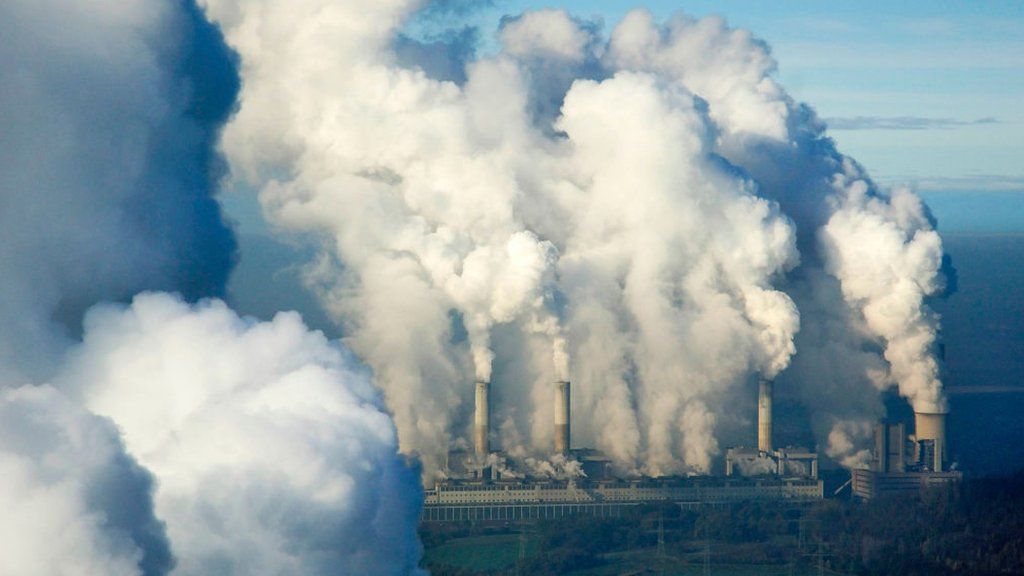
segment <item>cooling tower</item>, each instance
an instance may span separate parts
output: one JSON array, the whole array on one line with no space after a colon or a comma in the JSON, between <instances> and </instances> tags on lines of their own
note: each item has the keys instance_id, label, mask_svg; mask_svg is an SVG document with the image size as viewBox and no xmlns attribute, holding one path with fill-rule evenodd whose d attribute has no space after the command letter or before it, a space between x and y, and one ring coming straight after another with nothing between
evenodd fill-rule
<instances>
[{"instance_id":1,"label":"cooling tower","mask_svg":"<svg viewBox=\"0 0 1024 576\"><path fill-rule=\"evenodd\" d=\"M554 422L555 432L554 441L555 453L568 454L570 447L570 383L567 381L560 381L556 383L554 403Z\"/></svg>"},{"instance_id":2,"label":"cooling tower","mask_svg":"<svg viewBox=\"0 0 1024 576\"><path fill-rule=\"evenodd\" d=\"M479 456L485 456L489 454L488 436L489 428L489 382L481 381L477 381L475 389L474 443L475 453Z\"/></svg>"},{"instance_id":3,"label":"cooling tower","mask_svg":"<svg viewBox=\"0 0 1024 576\"><path fill-rule=\"evenodd\" d=\"M917 441L932 440L934 444L934 461L930 463L934 472L943 471L948 458L946 434L946 413L931 413L915 412L915 436Z\"/></svg>"},{"instance_id":4,"label":"cooling tower","mask_svg":"<svg viewBox=\"0 0 1024 576\"><path fill-rule=\"evenodd\" d=\"M759 384L758 403L758 450L764 452L772 452L772 403L773 385L772 381L765 380L761 380Z\"/></svg>"}]
</instances>

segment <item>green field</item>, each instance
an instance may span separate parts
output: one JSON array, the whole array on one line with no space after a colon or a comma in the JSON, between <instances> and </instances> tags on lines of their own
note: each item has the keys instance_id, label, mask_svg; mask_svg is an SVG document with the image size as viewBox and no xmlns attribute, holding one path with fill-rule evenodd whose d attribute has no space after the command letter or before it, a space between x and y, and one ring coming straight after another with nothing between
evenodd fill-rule
<instances>
[{"instance_id":1,"label":"green field","mask_svg":"<svg viewBox=\"0 0 1024 576\"><path fill-rule=\"evenodd\" d=\"M599 567L571 572L567 576L700 576L705 573L703 563L684 563L675 559L657 559L652 549L623 555L609 555L604 558L609 562ZM776 565L736 564L711 564L708 569L708 575L715 576L809 576L819 573L814 569ZM834 575L836 573L825 570L824 574Z\"/></svg>"},{"instance_id":2,"label":"green field","mask_svg":"<svg viewBox=\"0 0 1024 576\"><path fill-rule=\"evenodd\" d=\"M529 535L521 541L519 534L492 534L455 538L426 550L424 563L428 566L442 566L465 569L483 573L508 570L514 567L522 550L527 557L536 554L538 543L535 536ZM685 557L658 557L654 547L626 552L603 554L604 565L588 569L571 572L566 576L651 576L655 575L674 576L700 576L704 574L703 562L698 554L689 554ZM717 563L709 565L709 575L715 576L810 576L818 573L816 569L801 567L792 568L784 565L726 564ZM826 570L824 574L836 574Z\"/></svg>"},{"instance_id":3,"label":"green field","mask_svg":"<svg viewBox=\"0 0 1024 576\"><path fill-rule=\"evenodd\" d=\"M519 557L521 545L528 556L536 553L537 543L535 537L529 536L521 543L519 534L494 534L452 539L438 546L426 550L425 561L427 565L438 565L469 569L482 572L502 569L514 566Z\"/></svg>"}]
</instances>

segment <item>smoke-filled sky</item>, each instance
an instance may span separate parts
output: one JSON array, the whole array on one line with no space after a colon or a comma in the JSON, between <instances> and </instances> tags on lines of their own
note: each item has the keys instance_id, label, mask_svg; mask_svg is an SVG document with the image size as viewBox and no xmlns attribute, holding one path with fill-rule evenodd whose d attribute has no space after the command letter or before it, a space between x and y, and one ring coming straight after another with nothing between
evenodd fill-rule
<instances>
[{"instance_id":1,"label":"smoke-filled sky","mask_svg":"<svg viewBox=\"0 0 1024 576\"><path fill-rule=\"evenodd\" d=\"M420 457L426 479L437 473L446 452L467 436L472 379L494 381L496 441L507 450L548 451L551 382L568 377L576 382L576 409L595 414L598 426L577 425L577 441L605 450L621 471L654 474L708 472L726 444L738 442L749 423L749 389L758 378L776 379L809 406L822 449L842 463L857 463L872 422L882 414L879 392L893 386L919 411L944 410L937 337L938 319L925 300L946 290L948 267L931 214L913 191L877 185L859 163L841 153L813 109L794 99L776 79L777 64L766 42L718 17L668 16L637 9L609 28L562 10L532 11L502 19L491 50L463 28L461 18L474 15L466 3L438 3L419 13L407 2L375 4L373 10L347 3L250 4L212 1L208 10L242 58L241 108L226 128L223 145L236 182L255 191L270 229L312 247L314 257L301 273L356 354L369 364L395 418L402 451Z\"/></svg>"},{"instance_id":2,"label":"smoke-filled sky","mask_svg":"<svg viewBox=\"0 0 1024 576\"><path fill-rule=\"evenodd\" d=\"M447 451L467 446L474 379L492 382L492 445L552 469L552 384L573 380L573 410L593 417L574 422L574 445L603 449L620 473L689 474L712 472L726 447L749 440L757 381L775 380L778 395L804 408L809 439L836 464L860 466L887 393L923 412L947 410L938 301L956 294L957 275L932 212L912 184L937 194L987 180L989 193L1012 192L1019 165L1009 161L1020 112L1008 106L948 106L922 76L890 76L904 91L931 94L917 106L871 100L881 76L862 78L864 44L888 38L860 14L776 13L728 4L724 19L698 3L685 13L657 1L633 11L619 3L567 3L554 8L519 2L380 0L11 0L0 8L0 380L0 574L414 574L422 551L415 532L423 484L440 477ZM919 49L926 35L975 42L967 28L993 22L981 70L1020 71L1019 21L995 5L988 15L886 20L908 38L889 63L918 70L972 69L969 49L936 68ZM823 52L840 62L822 80Z\"/></svg>"},{"instance_id":3,"label":"smoke-filled sky","mask_svg":"<svg viewBox=\"0 0 1024 576\"><path fill-rule=\"evenodd\" d=\"M796 98L811 103L827 122L844 151L864 162L881 181L913 181L926 191L1015 188L1019 195L1024 186L1019 151L1024 145L1024 116L1017 102L1024 91L1024 7L1014 1L936 3L927 1L834 3L801 2L763 3L744 1L676 1L652 0L644 5L662 18L680 9L697 16L722 14L734 25L747 28L768 41L780 63L779 79ZM568 1L559 4L581 15L597 15L610 27L637 3L628 0ZM501 14L550 6L551 2L531 0L499 0L477 20L483 29Z\"/></svg>"},{"instance_id":4,"label":"smoke-filled sky","mask_svg":"<svg viewBox=\"0 0 1024 576\"><path fill-rule=\"evenodd\" d=\"M460 18L479 29L481 44L493 50L493 33L503 15L559 5L581 16L601 18L606 29L618 22L627 11L641 4L663 18L680 9L697 16L721 14L733 25L751 29L770 44L779 62L779 79L795 97L813 104L845 151L870 167L876 178L889 183L912 182L931 203L947 232L1003 233L1024 230L1024 173L1020 168L1020 150L1024 145L1024 117L1018 104L1024 92L1024 7L1015 0L947 3L925 1L848 3L791 2L768 4L746 0L706 2L609 0L579 1L496 0Z\"/></svg>"}]
</instances>

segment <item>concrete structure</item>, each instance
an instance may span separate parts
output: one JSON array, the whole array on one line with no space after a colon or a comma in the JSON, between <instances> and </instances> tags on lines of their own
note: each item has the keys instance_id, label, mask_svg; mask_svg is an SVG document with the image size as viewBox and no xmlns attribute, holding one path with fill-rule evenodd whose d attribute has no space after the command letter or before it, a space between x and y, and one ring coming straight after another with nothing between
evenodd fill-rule
<instances>
[{"instance_id":1,"label":"concrete structure","mask_svg":"<svg viewBox=\"0 0 1024 576\"><path fill-rule=\"evenodd\" d=\"M554 452L565 457L548 463L547 471L533 463L518 460L500 451L492 453L489 443L489 382L477 381L475 388L475 407L472 451L456 450L449 453L445 471L448 478L426 493L423 517L424 522L481 521L502 521L584 515L611 517L627 515L644 503L666 502L689 508L756 500L785 501L801 505L823 498L823 483L818 478L817 454L801 448L772 449L772 382L759 382L758 450L730 449L726 464L730 477L710 476L617 479L611 462L602 452L591 449L571 449L571 384L567 381L555 382L553 402ZM749 475L733 475L735 465L745 469L748 459L762 468Z\"/></svg>"},{"instance_id":2,"label":"concrete structure","mask_svg":"<svg viewBox=\"0 0 1024 576\"><path fill-rule=\"evenodd\" d=\"M883 423L876 424L874 448L873 470L884 473L900 473L905 472L907 463L906 452L907 437L903 423Z\"/></svg>"},{"instance_id":3,"label":"concrete structure","mask_svg":"<svg viewBox=\"0 0 1024 576\"><path fill-rule=\"evenodd\" d=\"M871 468L854 470L852 474L852 491L855 497L865 500L887 495L912 494L924 489L962 480L962 472L948 470L945 453L945 415L916 413L915 418L915 434L907 436L904 423L898 422L883 422L876 426Z\"/></svg>"},{"instance_id":4,"label":"concrete structure","mask_svg":"<svg viewBox=\"0 0 1024 576\"><path fill-rule=\"evenodd\" d=\"M818 454L802 447L789 447L778 449L773 448L773 382L769 380L759 380L758 395L757 450L741 446L729 448L725 454L726 476L756 476L773 475L818 479Z\"/></svg>"},{"instance_id":5,"label":"concrete structure","mask_svg":"<svg viewBox=\"0 0 1024 576\"><path fill-rule=\"evenodd\" d=\"M773 382L768 380L761 380L759 383L758 398L758 449L762 452L768 453L772 451L772 440Z\"/></svg>"},{"instance_id":6,"label":"concrete structure","mask_svg":"<svg viewBox=\"0 0 1024 576\"><path fill-rule=\"evenodd\" d=\"M471 482L452 480L440 483L426 492L423 517L426 522L455 521L506 520L532 518L558 518L572 514L607 516L623 515L643 503L670 502L686 507L735 503L747 501L785 501L801 505L823 499L823 484L821 480L806 478L764 478L670 477L623 480L589 481L584 478L572 480L523 480L503 482Z\"/></svg>"},{"instance_id":7,"label":"concrete structure","mask_svg":"<svg viewBox=\"0 0 1024 576\"><path fill-rule=\"evenodd\" d=\"M558 381L555 386L554 409L554 448L556 454L568 455L571 448L570 409L570 383L567 381Z\"/></svg>"},{"instance_id":8,"label":"concrete structure","mask_svg":"<svg viewBox=\"0 0 1024 576\"><path fill-rule=\"evenodd\" d=\"M611 479L615 477L611 460L603 453L597 450L584 448L570 451L570 456L582 465L583 472L588 479L594 481Z\"/></svg>"},{"instance_id":9,"label":"concrete structure","mask_svg":"<svg viewBox=\"0 0 1024 576\"><path fill-rule=\"evenodd\" d=\"M855 497L866 500L884 496L897 495L905 495L919 492L925 489L941 486L962 480L962 473L958 471L935 472L927 471L892 472L886 473L865 469L858 469L852 471L852 490Z\"/></svg>"},{"instance_id":10,"label":"concrete structure","mask_svg":"<svg viewBox=\"0 0 1024 576\"><path fill-rule=\"evenodd\" d=\"M475 454L479 457L486 457L489 453L489 443L488 439L489 429L489 382L483 381L477 381L475 388L474 440L474 448Z\"/></svg>"},{"instance_id":11,"label":"concrete structure","mask_svg":"<svg viewBox=\"0 0 1024 576\"><path fill-rule=\"evenodd\" d=\"M916 451L920 460L927 456L927 464L933 472L940 472L946 469L948 460L948 450L946 436L946 413L929 413L915 412L915 440L918 447Z\"/></svg>"}]
</instances>

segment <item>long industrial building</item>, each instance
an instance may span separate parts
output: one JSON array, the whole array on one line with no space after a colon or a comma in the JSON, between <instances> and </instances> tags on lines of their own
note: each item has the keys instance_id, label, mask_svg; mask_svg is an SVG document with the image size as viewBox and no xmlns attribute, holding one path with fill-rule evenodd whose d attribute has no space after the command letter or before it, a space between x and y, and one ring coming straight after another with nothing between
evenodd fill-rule
<instances>
[{"instance_id":1,"label":"long industrial building","mask_svg":"<svg viewBox=\"0 0 1024 576\"><path fill-rule=\"evenodd\" d=\"M671 477L657 479L649 478L630 480L587 481L583 480L499 482L469 482L451 481L440 483L426 493L423 518L425 522L460 521L512 520L538 518L550 519L573 515L615 517L624 515L640 504L670 502L686 507L736 503L746 501L785 501L793 503L804 503L822 500L823 486L820 480L808 478L774 478Z\"/></svg>"},{"instance_id":2,"label":"long industrial building","mask_svg":"<svg viewBox=\"0 0 1024 576\"><path fill-rule=\"evenodd\" d=\"M558 479L532 477L521 470L503 454L491 451L488 440L490 424L489 382L476 382L473 453L451 452L446 471L448 479L439 482L425 494L423 522L470 522L560 518L572 515L611 517L626 515L642 504L666 502L688 507L729 504L747 501L778 501L801 504L823 499L823 483L817 476L817 454L800 448L774 449L771 440L772 382L762 382L759 386L758 450L732 449L730 453L728 477L710 476L617 479L612 476L609 460L596 450L571 448L570 382L554 382L554 454L579 463L583 475ZM773 465L753 475L742 475L747 457L766 459Z\"/></svg>"}]
</instances>

